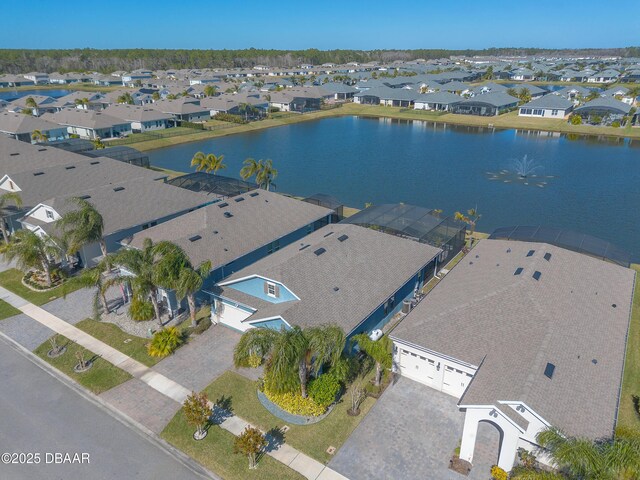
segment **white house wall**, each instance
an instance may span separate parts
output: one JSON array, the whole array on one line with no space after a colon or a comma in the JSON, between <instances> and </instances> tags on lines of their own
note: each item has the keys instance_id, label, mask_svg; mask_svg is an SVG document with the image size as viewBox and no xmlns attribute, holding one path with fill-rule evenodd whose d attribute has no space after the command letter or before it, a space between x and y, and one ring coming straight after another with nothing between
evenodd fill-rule
<instances>
[{"instance_id":1,"label":"white house wall","mask_svg":"<svg viewBox=\"0 0 640 480\"><path fill-rule=\"evenodd\" d=\"M212 323L221 323L238 331L244 332L254 327L243 321L252 315L252 313L238 306L234 305L229 301L223 301L215 297L214 304L211 314Z\"/></svg>"}]
</instances>

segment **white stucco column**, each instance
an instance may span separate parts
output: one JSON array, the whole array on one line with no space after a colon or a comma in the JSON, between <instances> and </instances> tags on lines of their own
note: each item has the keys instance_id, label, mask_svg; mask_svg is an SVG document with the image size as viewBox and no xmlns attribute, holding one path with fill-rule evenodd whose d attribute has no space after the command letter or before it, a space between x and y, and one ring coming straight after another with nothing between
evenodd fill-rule
<instances>
[{"instance_id":1,"label":"white stucco column","mask_svg":"<svg viewBox=\"0 0 640 480\"><path fill-rule=\"evenodd\" d=\"M515 427L509 428L503 427L503 437L498 460L498 466L508 472L513 468L517 451L519 437L519 433Z\"/></svg>"},{"instance_id":2,"label":"white stucco column","mask_svg":"<svg viewBox=\"0 0 640 480\"><path fill-rule=\"evenodd\" d=\"M472 464L478 427L478 423L482 415L480 412L474 409L467 409L466 411L461 443L460 450L460 459L465 460Z\"/></svg>"}]
</instances>

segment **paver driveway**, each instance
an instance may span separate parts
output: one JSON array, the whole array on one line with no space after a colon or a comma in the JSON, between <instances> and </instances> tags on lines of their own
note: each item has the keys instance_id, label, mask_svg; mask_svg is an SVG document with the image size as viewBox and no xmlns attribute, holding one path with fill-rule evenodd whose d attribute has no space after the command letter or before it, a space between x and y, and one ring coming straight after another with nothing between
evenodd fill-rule
<instances>
[{"instance_id":1,"label":"paver driveway","mask_svg":"<svg viewBox=\"0 0 640 480\"><path fill-rule=\"evenodd\" d=\"M411 480L415 479L426 480L488 480L490 465L498 458L489 459L493 454L483 452L494 452L497 457L499 435L497 430L478 430L478 441L484 448L478 448L472 471L467 478L448 469L448 463L461 437L465 414L460 412L456 404L457 399L405 378L401 378L396 384L388 388L329 464L330 467L352 480L396 479Z\"/></svg>"}]
</instances>

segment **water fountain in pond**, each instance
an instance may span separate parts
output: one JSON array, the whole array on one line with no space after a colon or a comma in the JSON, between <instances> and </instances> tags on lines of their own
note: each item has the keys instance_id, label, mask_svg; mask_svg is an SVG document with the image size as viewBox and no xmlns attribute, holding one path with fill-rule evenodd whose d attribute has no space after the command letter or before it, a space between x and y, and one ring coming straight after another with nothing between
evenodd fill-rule
<instances>
[{"instance_id":1,"label":"water fountain in pond","mask_svg":"<svg viewBox=\"0 0 640 480\"><path fill-rule=\"evenodd\" d=\"M535 174L542 166L536 163L533 159L528 157L528 155L524 155L523 159L517 159L513 161L513 170L504 169L497 172L485 172L489 180L500 181L504 183L518 183L527 186L536 186L543 189L548 183L548 179L554 178L554 176L547 176Z\"/></svg>"}]
</instances>

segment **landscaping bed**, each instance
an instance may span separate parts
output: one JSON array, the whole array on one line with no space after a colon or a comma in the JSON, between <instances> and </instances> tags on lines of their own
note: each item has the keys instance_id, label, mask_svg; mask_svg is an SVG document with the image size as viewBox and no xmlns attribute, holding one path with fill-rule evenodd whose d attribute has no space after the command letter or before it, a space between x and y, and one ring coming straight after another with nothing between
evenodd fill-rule
<instances>
[{"instance_id":1,"label":"landscaping bed","mask_svg":"<svg viewBox=\"0 0 640 480\"><path fill-rule=\"evenodd\" d=\"M0 273L0 286L1 286L20 296L26 300L34 304L39 306L62 297L62 287L58 286L49 290L43 291L36 291L24 285L22 281L24 275L20 270L14 269L10 269ZM67 293L79 289L79 285L75 286L71 285Z\"/></svg>"},{"instance_id":2,"label":"landscaping bed","mask_svg":"<svg viewBox=\"0 0 640 480\"><path fill-rule=\"evenodd\" d=\"M371 398L367 398L361 403L359 416L350 416L346 413L350 406L349 399L349 388L331 411L321 422L309 425L288 425L289 429L284 435L284 441L300 451L321 462L326 464L333 456L326 451L330 446L339 449L374 404L375 400ZM227 371L203 390L213 402L227 405L232 411L236 415L266 431L275 428L279 429L285 426L285 422L268 412L259 401L256 392L257 386L255 382L241 375L231 371Z\"/></svg>"},{"instance_id":3,"label":"landscaping bed","mask_svg":"<svg viewBox=\"0 0 640 480\"><path fill-rule=\"evenodd\" d=\"M193 438L194 428L186 423L182 410L179 410L160 435L164 439L197 461L210 470L218 474L226 480L265 479L292 480L300 480L304 477L285 465L266 455L261 456L256 470L249 470L247 456L239 454L235 454L233 445L235 436L219 427L214 425L209 427L207 436L202 440L196 442Z\"/></svg>"},{"instance_id":4,"label":"landscaping bed","mask_svg":"<svg viewBox=\"0 0 640 480\"><path fill-rule=\"evenodd\" d=\"M34 352L35 354L91 391L95 394L99 394L112 388L132 378L130 374L116 367L105 360L99 357L92 352L72 342L64 336L57 335L57 343L62 347L66 347L66 351L62 354L54 358L49 357L48 352L53 348L48 340L40 345ZM85 360L91 363L92 367L81 373L76 373L73 368L80 362L76 357L76 352L80 350L83 352Z\"/></svg>"}]
</instances>

